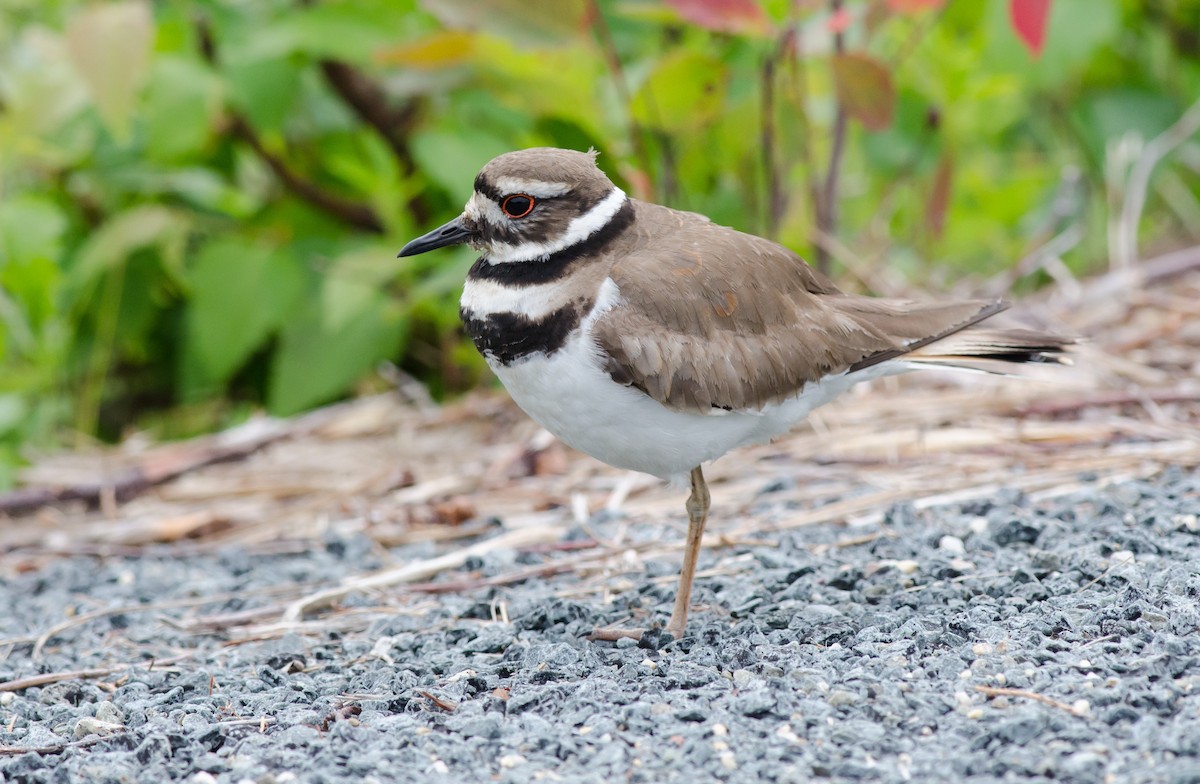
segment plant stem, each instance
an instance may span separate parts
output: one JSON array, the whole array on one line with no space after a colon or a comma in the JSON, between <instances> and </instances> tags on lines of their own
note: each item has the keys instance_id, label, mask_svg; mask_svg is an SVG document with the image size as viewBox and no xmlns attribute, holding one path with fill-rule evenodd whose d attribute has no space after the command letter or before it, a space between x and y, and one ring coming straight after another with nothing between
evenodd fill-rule
<instances>
[{"instance_id":1,"label":"plant stem","mask_svg":"<svg viewBox=\"0 0 1200 784\"><path fill-rule=\"evenodd\" d=\"M817 244L816 267L822 274L829 274L830 256L823 243L823 237L835 237L838 219L838 193L840 166L845 144L848 117L844 105L838 100L829 164L821 197L818 202L816 216L819 240ZM839 28L834 35L834 52L839 55L845 51L844 33ZM830 0L830 8L835 19L842 12L843 0Z\"/></svg>"},{"instance_id":2,"label":"plant stem","mask_svg":"<svg viewBox=\"0 0 1200 784\"><path fill-rule=\"evenodd\" d=\"M643 129L633 116L631 91L610 29L597 0L588 0L589 13L592 23L592 27L604 58L610 71L614 86L628 116L628 133L638 161L644 175L649 178L652 171L651 159L645 140Z\"/></svg>"}]
</instances>

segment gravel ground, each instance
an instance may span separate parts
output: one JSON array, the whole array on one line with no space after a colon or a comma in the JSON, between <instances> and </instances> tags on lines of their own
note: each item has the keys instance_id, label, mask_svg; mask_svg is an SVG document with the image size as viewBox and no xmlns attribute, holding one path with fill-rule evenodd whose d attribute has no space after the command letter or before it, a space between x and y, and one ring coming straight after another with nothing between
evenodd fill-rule
<instances>
[{"instance_id":1,"label":"gravel ground","mask_svg":"<svg viewBox=\"0 0 1200 784\"><path fill-rule=\"evenodd\" d=\"M698 580L689 638L658 648L584 640L589 629L651 608L663 620L670 610L675 565L651 561L606 603L594 595L560 598L577 579L570 575L408 604L396 592L347 600L340 615L361 607L370 624L357 630L228 644L223 629L203 636L180 626L195 609L111 615L73 626L52 639L38 662L27 642L0 648L0 681L194 651L176 664L0 692L0 780L11 782L564 781L913 781L1200 782L1200 474L1174 470L1157 477L1038 502L1010 495L926 511L896 506L880 526L801 528L781 535L777 545L706 552L700 564L719 573ZM64 608L91 609L234 592L245 597L201 607L206 614L262 605L264 589L289 581L328 581L382 564L380 552L363 539L331 539L305 553L268 556L229 552L190 558L61 559L26 574L0 574L0 637L38 634L64 619ZM497 552L467 566L494 575L556 556ZM789 511L765 486L753 514L783 518ZM392 552L399 559L431 555L429 546ZM620 521L596 519L596 531L613 531ZM504 606L509 623L493 620L493 608Z\"/></svg>"}]
</instances>

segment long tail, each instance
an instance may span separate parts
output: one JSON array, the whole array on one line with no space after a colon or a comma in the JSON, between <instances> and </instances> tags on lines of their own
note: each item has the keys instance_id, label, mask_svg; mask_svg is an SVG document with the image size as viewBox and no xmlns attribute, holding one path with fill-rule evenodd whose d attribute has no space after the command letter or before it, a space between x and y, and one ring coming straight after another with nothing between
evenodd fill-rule
<instances>
[{"instance_id":1,"label":"long tail","mask_svg":"<svg viewBox=\"0 0 1200 784\"><path fill-rule=\"evenodd\" d=\"M1011 372L1011 364L1036 363L1073 364L1066 352L1068 347L1079 342L1075 339L1023 328L998 328L971 326L916 349L904 355L904 360L917 365L953 367L1001 374Z\"/></svg>"},{"instance_id":2,"label":"long tail","mask_svg":"<svg viewBox=\"0 0 1200 784\"><path fill-rule=\"evenodd\" d=\"M909 301L847 297L837 302L843 312L877 331L894 337L900 345L868 356L851 366L848 372L855 372L886 361L897 360L919 367L943 366L1004 374L1015 370L1014 365L1033 363L1072 364L1065 352L1067 347L1078 342L1071 338L1023 328L992 327L981 323L1008 308L1008 303L1002 300L969 300L945 303L917 303Z\"/></svg>"}]
</instances>

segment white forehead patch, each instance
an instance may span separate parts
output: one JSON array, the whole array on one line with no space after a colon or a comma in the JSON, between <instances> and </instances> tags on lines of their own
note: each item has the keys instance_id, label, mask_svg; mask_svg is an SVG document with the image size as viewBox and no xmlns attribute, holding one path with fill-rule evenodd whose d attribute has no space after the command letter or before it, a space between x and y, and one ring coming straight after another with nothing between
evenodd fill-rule
<instances>
[{"instance_id":1,"label":"white forehead patch","mask_svg":"<svg viewBox=\"0 0 1200 784\"><path fill-rule=\"evenodd\" d=\"M470 220L478 222L483 221L493 225L501 225L512 222L503 212L497 204L487 197L475 192L464 207L464 213Z\"/></svg>"}]
</instances>

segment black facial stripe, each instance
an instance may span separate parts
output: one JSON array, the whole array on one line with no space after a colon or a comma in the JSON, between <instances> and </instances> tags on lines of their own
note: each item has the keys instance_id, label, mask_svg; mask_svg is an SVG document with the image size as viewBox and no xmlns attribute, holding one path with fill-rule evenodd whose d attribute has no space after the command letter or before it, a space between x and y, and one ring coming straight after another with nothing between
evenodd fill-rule
<instances>
[{"instance_id":1,"label":"black facial stripe","mask_svg":"<svg viewBox=\"0 0 1200 784\"><path fill-rule=\"evenodd\" d=\"M488 262L485 257L479 258L468 272L468 280L491 280L508 285L519 286L535 285L550 282L566 275L573 262L600 252L611 242L627 230L633 222L634 214L632 203L627 199L610 221L583 241L550 255L547 259L493 264Z\"/></svg>"},{"instance_id":2,"label":"black facial stripe","mask_svg":"<svg viewBox=\"0 0 1200 784\"><path fill-rule=\"evenodd\" d=\"M474 184L474 190L482 195L499 204L502 200L504 195L487 181L481 172L475 179Z\"/></svg>"},{"instance_id":3,"label":"black facial stripe","mask_svg":"<svg viewBox=\"0 0 1200 784\"><path fill-rule=\"evenodd\" d=\"M571 303L540 319L532 320L523 315L512 313L490 313L479 319L466 311L459 311L466 329L480 353L494 358L503 365L507 365L519 359L535 353L543 353L548 356L562 348L571 332L579 323L585 310L581 303Z\"/></svg>"}]
</instances>

